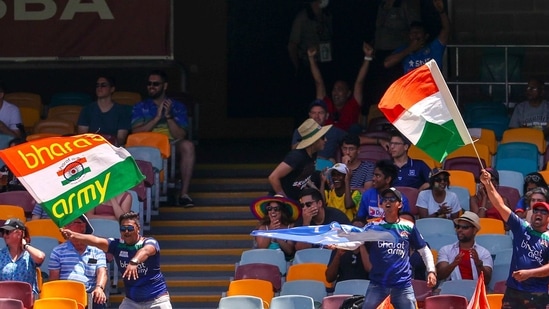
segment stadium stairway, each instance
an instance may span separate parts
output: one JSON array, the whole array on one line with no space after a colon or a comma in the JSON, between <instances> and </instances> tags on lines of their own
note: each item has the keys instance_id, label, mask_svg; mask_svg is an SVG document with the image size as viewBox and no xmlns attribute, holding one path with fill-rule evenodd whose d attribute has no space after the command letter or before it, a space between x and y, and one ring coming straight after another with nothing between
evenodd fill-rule
<instances>
[{"instance_id":1,"label":"stadium stairway","mask_svg":"<svg viewBox=\"0 0 549 309\"><path fill-rule=\"evenodd\" d=\"M250 212L249 205L252 200L266 194L269 188L267 177L275 166L274 164L200 164L196 166L190 190L192 198L197 206L187 209L171 206L161 206L158 216L153 217L151 231L145 233L159 240L161 251L161 269L167 281L173 308L216 308L222 292L227 290L230 277L234 276L235 262L239 261L241 253L252 247L252 238L249 234L257 226L257 221ZM123 298L123 294L115 294L110 297L111 308L117 308Z\"/></svg>"}]
</instances>

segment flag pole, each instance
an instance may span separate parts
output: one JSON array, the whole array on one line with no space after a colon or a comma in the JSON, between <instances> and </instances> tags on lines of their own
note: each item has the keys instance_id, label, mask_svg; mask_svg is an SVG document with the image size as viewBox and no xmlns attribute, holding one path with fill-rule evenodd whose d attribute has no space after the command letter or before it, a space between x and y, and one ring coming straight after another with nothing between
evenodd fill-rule
<instances>
[{"instance_id":1,"label":"flag pole","mask_svg":"<svg viewBox=\"0 0 549 309\"><path fill-rule=\"evenodd\" d=\"M483 166L482 161L478 152L475 145L475 141L474 141L471 143L476 155L478 160L481 167L481 169L485 169L487 167Z\"/></svg>"}]
</instances>

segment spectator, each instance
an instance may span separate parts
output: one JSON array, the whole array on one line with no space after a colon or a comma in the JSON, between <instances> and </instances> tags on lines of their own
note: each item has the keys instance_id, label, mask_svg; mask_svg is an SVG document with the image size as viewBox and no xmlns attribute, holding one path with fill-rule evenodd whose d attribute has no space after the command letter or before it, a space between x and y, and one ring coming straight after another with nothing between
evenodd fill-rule
<instances>
[{"instance_id":1,"label":"spectator","mask_svg":"<svg viewBox=\"0 0 549 309\"><path fill-rule=\"evenodd\" d=\"M435 60L440 69L442 66L442 59L449 36L450 30L450 22L445 9L443 0L433 0L433 4L440 16L442 27L437 38L429 42L429 35L426 31L425 26L422 22L412 22L410 26L409 37L409 42L408 46L403 46L397 49L385 59L384 65L387 69L400 63L403 66L404 74L426 63L431 60Z\"/></svg>"},{"instance_id":2,"label":"spectator","mask_svg":"<svg viewBox=\"0 0 549 309\"><path fill-rule=\"evenodd\" d=\"M84 106L80 113L77 124L79 134L88 133L95 133L115 137L118 145L124 145L131 126L130 122L131 120L130 107L116 103L112 99L112 95L115 90L115 82L114 78L105 76L99 76L95 85L97 101Z\"/></svg>"},{"instance_id":3,"label":"spectator","mask_svg":"<svg viewBox=\"0 0 549 309\"><path fill-rule=\"evenodd\" d=\"M195 160L195 151L194 144L188 138L188 122L186 106L182 103L173 99L167 98L166 91L168 87L167 76L165 72L159 70L155 70L150 73L148 77L147 88L149 99L138 103L133 108L131 121L133 133L150 131L162 133L168 136L172 142L176 143L176 150L179 155L179 166L182 185L178 201L180 206L186 207L190 207L194 206L194 202L188 194L188 191L193 171Z\"/></svg>"},{"instance_id":4,"label":"spectator","mask_svg":"<svg viewBox=\"0 0 549 309\"><path fill-rule=\"evenodd\" d=\"M435 168L431 174L429 182L431 189L419 192L417 200L417 205L420 218L435 217L455 219L459 216L461 209L457 195L453 192L447 190L447 188L450 184L450 174L446 171L441 169Z\"/></svg>"},{"instance_id":5,"label":"spectator","mask_svg":"<svg viewBox=\"0 0 549 309\"><path fill-rule=\"evenodd\" d=\"M7 165L4 165L0 170L2 178L2 183L3 187L2 190L3 192L12 191L26 191L26 189L21 183L17 177L9 169ZM8 147L12 147L26 142L26 140L22 138L13 138L9 143Z\"/></svg>"},{"instance_id":6,"label":"spectator","mask_svg":"<svg viewBox=\"0 0 549 309\"><path fill-rule=\"evenodd\" d=\"M294 226L294 222L299 218L301 210L295 202L284 197L275 195L274 197L272 196L262 197L254 201L250 206L251 210L254 215L260 222L256 230L272 230L290 228ZM282 250L287 258L293 257L295 250L293 241L284 240L259 236L254 237L255 248Z\"/></svg>"},{"instance_id":7,"label":"spectator","mask_svg":"<svg viewBox=\"0 0 549 309\"><path fill-rule=\"evenodd\" d=\"M316 48L311 48L307 51L312 74L315 82L316 94L316 98L324 100L327 104L330 117L327 123L331 124L343 130L353 134L359 134L363 131L358 122L362 104L364 79L368 71L370 61L372 60L373 48L366 43L363 43L364 60L360 68L352 90L347 82L340 80L335 82L331 93L331 97L327 96L326 86L320 71L316 63L315 56L317 52Z\"/></svg>"},{"instance_id":8,"label":"spectator","mask_svg":"<svg viewBox=\"0 0 549 309\"><path fill-rule=\"evenodd\" d=\"M360 191L356 190L351 190L350 185L351 172L350 172L345 164L341 163L337 163L331 168L322 173L320 191L325 193L326 206L336 208L344 213L351 221L355 217L361 197ZM325 189L327 184L329 188Z\"/></svg>"},{"instance_id":9,"label":"spectator","mask_svg":"<svg viewBox=\"0 0 549 309\"><path fill-rule=\"evenodd\" d=\"M322 194L316 188L307 188L302 190L299 197L300 204L302 208L302 216L295 222L295 226L325 225L335 221L341 224L350 224L350 222L346 215L338 209L331 207L326 207ZM296 242L295 246L296 250L314 247L312 244L300 242Z\"/></svg>"},{"instance_id":10,"label":"spectator","mask_svg":"<svg viewBox=\"0 0 549 309\"><path fill-rule=\"evenodd\" d=\"M4 222L4 226L0 227L6 247L0 250L0 281L21 281L29 283L32 287L34 295L38 295L37 277L36 268L45 260L45 253L30 244L31 241L29 232L22 221L16 218L10 218Z\"/></svg>"},{"instance_id":11,"label":"spectator","mask_svg":"<svg viewBox=\"0 0 549 309\"><path fill-rule=\"evenodd\" d=\"M410 262L412 273L413 280L414 279L426 281L427 279L427 270L419 251L411 245L410 247ZM416 220L414 215L408 212L402 212L401 210L399 217L406 220L410 221L415 224ZM429 244L426 245L430 248Z\"/></svg>"},{"instance_id":12,"label":"spectator","mask_svg":"<svg viewBox=\"0 0 549 309\"><path fill-rule=\"evenodd\" d=\"M48 266L49 272L49 280L72 280L81 282L85 284L89 299L93 303L92 308L97 309L102 309L107 308L107 297L105 293L105 289L107 284L107 266L105 253L96 247L87 245L73 238L55 247L51 252ZM86 216L83 215L66 225L66 229L76 233L93 234L94 230Z\"/></svg>"},{"instance_id":13,"label":"spectator","mask_svg":"<svg viewBox=\"0 0 549 309\"><path fill-rule=\"evenodd\" d=\"M268 178L272 188L272 195L277 194L288 197L294 200L298 199L300 191L304 188L312 185L311 177L315 171L315 162L318 151L324 149L326 139L325 135L332 125L321 126L314 120L310 118L302 122L304 123L297 128L302 139L296 147L296 149L292 150L286 155L284 159L273 171Z\"/></svg>"},{"instance_id":14,"label":"spectator","mask_svg":"<svg viewBox=\"0 0 549 309\"><path fill-rule=\"evenodd\" d=\"M389 294L394 308L416 308L416 301L412 284L411 267L409 259L410 246L417 248L427 268L428 273L427 282L428 287L434 287L437 281L435 267L432 254L419 232L413 223L398 216L402 206L403 195L393 187L381 191L381 207L384 213L381 221L372 223L390 231L396 237L394 241L382 241L366 242L372 266L369 276L370 284L365 294L363 308L376 308Z\"/></svg>"},{"instance_id":15,"label":"spectator","mask_svg":"<svg viewBox=\"0 0 549 309\"><path fill-rule=\"evenodd\" d=\"M544 80L540 77L531 77L526 88L526 96L527 100L520 103L515 107L509 123L509 127L512 128L527 127L542 130L547 138L549 131L548 123L549 121L549 102L544 99Z\"/></svg>"},{"instance_id":16,"label":"spectator","mask_svg":"<svg viewBox=\"0 0 549 309\"><path fill-rule=\"evenodd\" d=\"M21 116L19 108L15 105L11 103L4 100L4 96L6 90L4 82L0 79L0 134L10 135L14 137L22 137L22 133L18 127L22 127L22 121Z\"/></svg>"},{"instance_id":17,"label":"spectator","mask_svg":"<svg viewBox=\"0 0 549 309\"><path fill-rule=\"evenodd\" d=\"M350 188L359 190L363 192L372 186L373 173L375 166L371 161L362 161L358 159L360 140L357 135L349 134L344 139L341 146L342 157L341 162L347 165L348 169L351 171Z\"/></svg>"},{"instance_id":18,"label":"spectator","mask_svg":"<svg viewBox=\"0 0 549 309\"><path fill-rule=\"evenodd\" d=\"M123 192L117 196L95 207L85 214L90 218L98 218L116 220L123 214L129 212L131 209L132 202L132 198L131 194L127 192Z\"/></svg>"},{"instance_id":19,"label":"spectator","mask_svg":"<svg viewBox=\"0 0 549 309\"><path fill-rule=\"evenodd\" d=\"M506 290L504 294L502 308L542 308L549 303L549 296L546 291L549 283L548 267L549 257L549 246L547 246L547 224L549 216L549 205L545 202L539 202L532 205L533 214L529 222L520 218L507 207L491 182L491 176L489 172L483 171L480 180L486 188L487 194L492 204L498 210L504 221L509 227L513 234L513 253L510 265L509 276L506 282Z\"/></svg>"},{"instance_id":20,"label":"spectator","mask_svg":"<svg viewBox=\"0 0 549 309\"><path fill-rule=\"evenodd\" d=\"M160 248L158 242L154 238L141 236L140 232L139 215L133 212L122 214L119 219L121 238L111 238L107 239L91 235L74 232L69 229L62 228L61 232L64 238L68 240L75 240L87 245L97 247L104 252L112 254L124 281L125 296L119 308L153 308L151 307L171 309L170 297L168 293L166 282L163 275L160 270Z\"/></svg>"},{"instance_id":21,"label":"spectator","mask_svg":"<svg viewBox=\"0 0 549 309\"><path fill-rule=\"evenodd\" d=\"M48 214L40 204L37 203L36 202L31 215L31 222L32 220L45 219L49 219L50 217Z\"/></svg>"},{"instance_id":22,"label":"spectator","mask_svg":"<svg viewBox=\"0 0 549 309\"><path fill-rule=\"evenodd\" d=\"M549 192L546 188L540 187L532 189L525 194L525 202L528 206L525 211L521 209L514 210L519 217L523 217L526 221L530 220L533 212L532 208L535 203L542 202L549 202Z\"/></svg>"},{"instance_id":23,"label":"spectator","mask_svg":"<svg viewBox=\"0 0 549 309\"><path fill-rule=\"evenodd\" d=\"M454 220L454 224L458 241L455 243L443 246L438 252L438 260L436 267L438 276L437 278L439 282L448 278L448 280L477 280L480 273L484 273L485 284L489 283L491 278L493 266L493 262L491 254L487 249L479 245L475 241L475 236L481 228L479 217L474 213L470 211L465 211L463 215Z\"/></svg>"},{"instance_id":24,"label":"spectator","mask_svg":"<svg viewBox=\"0 0 549 309\"><path fill-rule=\"evenodd\" d=\"M369 270L371 269L371 265L368 253L364 244L355 249L353 250L333 249L332 251L328 265L325 273L327 282L337 282L355 279L360 279L369 280Z\"/></svg>"},{"instance_id":25,"label":"spectator","mask_svg":"<svg viewBox=\"0 0 549 309\"><path fill-rule=\"evenodd\" d=\"M538 187L547 190L548 186L546 182L541 174L537 172L533 172L526 175L524 179L523 188L524 196L520 199L515 208L515 211L520 218L525 218L530 205L529 200L530 197L527 198L527 193L533 189Z\"/></svg>"},{"instance_id":26,"label":"spectator","mask_svg":"<svg viewBox=\"0 0 549 309\"><path fill-rule=\"evenodd\" d=\"M498 219L503 221L496 208L494 208L486 194L486 189L483 184L479 184L478 189L475 196L470 196L470 210L477 215L482 218L491 218ZM499 186L499 174L497 170L493 168L486 168L485 170L489 172L491 176L491 181L496 189L496 191ZM502 197L504 201L505 205L511 206L510 205L509 201L506 197Z\"/></svg>"},{"instance_id":27,"label":"spectator","mask_svg":"<svg viewBox=\"0 0 549 309\"><path fill-rule=\"evenodd\" d=\"M376 163L373 176L372 187L363 193L362 196L357 214L357 219L362 221L364 223L366 219L379 218L383 218L383 208L381 202L381 197L380 193L390 188L397 176L397 167L389 160L381 160ZM402 196L402 211L406 212L410 212L408 199L404 196Z\"/></svg>"},{"instance_id":28,"label":"spectator","mask_svg":"<svg viewBox=\"0 0 549 309\"><path fill-rule=\"evenodd\" d=\"M424 190L429 188L429 182L430 168L421 160L413 159L408 156L408 150L412 143L398 131L394 131L392 134L390 144L390 152L393 162L398 167L398 174L393 183L394 186L400 186L417 188L419 190Z\"/></svg>"}]
</instances>

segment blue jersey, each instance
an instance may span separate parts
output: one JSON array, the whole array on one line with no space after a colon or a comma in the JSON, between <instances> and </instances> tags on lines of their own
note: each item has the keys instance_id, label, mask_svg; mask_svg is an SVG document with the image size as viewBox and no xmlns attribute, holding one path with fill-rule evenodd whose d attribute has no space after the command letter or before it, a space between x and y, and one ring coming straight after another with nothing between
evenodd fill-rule
<instances>
[{"instance_id":1,"label":"blue jersey","mask_svg":"<svg viewBox=\"0 0 549 309\"><path fill-rule=\"evenodd\" d=\"M138 277L136 280L124 278L125 295L134 302L141 302L150 301L168 292L166 283L162 273L160 271L160 249L157 241L152 238L143 238L133 245L126 244L119 239L109 238L108 253L113 254L121 274L125 272L127 266L138 250L142 248L146 245L150 245L154 246L156 250L156 254L149 257L138 265Z\"/></svg>"},{"instance_id":2,"label":"blue jersey","mask_svg":"<svg viewBox=\"0 0 549 309\"><path fill-rule=\"evenodd\" d=\"M416 68L421 66L431 60L435 60L440 69L442 68L443 58L444 51L446 46L441 43L438 38L435 38L430 44L415 52L406 56L401 62L403 67L404 73L407 73L412 70ZM400 52L408 46L402 46L394 51L393 54Z\"/></svg>"},{"instance_id":3,"label":"blue jersey","mask_svg":"<svg viewBox=\"0 0 549 309\"><path fill-rule=\"evenodd\" d=\"M373 188L370 188L362 194L362 197L360 202L358 211L356 217L360 219L367 219L383 217L384 213L383 209L380 207L381 197L378 193L377 189ZM409 202L406 196L402 195L402 205L401 212L410 212Z\"/></svg>"},{"instance_id":4,"label":"blue jersey","mask_svg":"<svg viewBox=\"0 0 549 309\"><path fill-rule=\"evenodd\" d=\"M393 181L392 185L396 187L399 186L408 187L412 187L418 189L424 184L429 182L429 177L431 170L422 160L408 158L408 162L398 169L397 178Z\"/></svg>"},{"instance_id":5,"label":"blue jersey","mask_svg":"<svg viewBox=\"0 0 549 309\"><path fill-rule=\"evenodd\" d=\"M372 264L372 268L369 275L370 281L380 285L386 288L405 288L411 285L412 274L410 262L410 246L420 249L426 246L424 239L415 226L413 222L405 220L400 220L395 223L388 223L384 220L372 223L381 227L389 231L395 237L395 241L388 241L366 242Z\"/></svg>"},{"instance_id":6,"label":"blue jersey","mask_svg":"<svg viewBox=\"0 0 549 309\"><path fill-rule=\"evenodd\" d=\"M513 271L524 269L531 269L541 267L549 262L549 232L540 233L532 228L529 223L519 218L516 214L512 213L507 222L510 229L513 233L513 253L507 281L507 287L522 291L533 293L539 293L537 292L547 293L547 287L549 284L549 277L543 277L537 278L533 277L521 282L514 279L511 275Z\"/></svg>"}]
</instances>

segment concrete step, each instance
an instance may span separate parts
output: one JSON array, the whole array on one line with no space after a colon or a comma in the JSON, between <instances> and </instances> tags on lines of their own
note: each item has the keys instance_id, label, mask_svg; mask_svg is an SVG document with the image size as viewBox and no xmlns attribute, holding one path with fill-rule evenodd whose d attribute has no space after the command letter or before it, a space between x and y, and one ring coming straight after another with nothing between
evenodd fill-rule
<instances>
[{"instance_id":1,"label":"concrete step","mask_svg":"<svg viewBox=\"0 0 549 309\"><path fill-rule=\"evenodd\" d=\"M191 208L186 208L171 206L161 207L159 210L159 215L154 218L158 221L165 220L220 220L243 219L252 219L254 218L250 210L249 205L219 205L217 206L198 206Z\"/></svg>"},{"instance_id":2,"label":"concrete step","mask_svg":"<svg viewBox=\"0 0 549 309\"><path fill-rule=\"evenodd\" d=\"M220 178L218 177L231 178L237 177L246 178L257 178L262 177L267 178L277 165L269 163L267 164L200 164L195 167L193 174L193 179L208 178Z\"/></svg>"},{"instance_id":3,"label":"concrete step","mask_svg":"<svg viewBox=\"0 0 549 309\"><path fill-rule=\"evenodd\" d=\"M210 235L154 235L153 237L159 241L161 249L178 249L182 248L193 249L222 248L251 248L253 244L253 237L249 235L235 234L214 234Z\"/></svg>"},{"instance_id":4,"label":"concrete step","mask_svg":"<svg viewBox=\"0 0 549 309\"><path fill-rule=\"evenodd\" d=\"M190 193L195 203L196 207L205 206L234 205L248 205L255 199L259 197L267 195L268 189L263 191L241 192L237 191L229 192L192 192Z\"/></svg>"},{"instance_id":5,"label":"concrete step","mask_svg":"<svg viewBox=\"0 0 549 309\"><path fill-rule=\"evenodd\" d=\"M268 191L271 187L267 177L263 177L259 178L215 178L193 179L193 180L190 186L190 192L213 191L238 191L242 192L247 191Z\"/></svg>"},{"instance_id":6,"label":"concrete step","mask_svg":"<svg viewBox=\"0 0 549 309\"><path fill-rule=\"evenodd\" d=\"M198 220L184 220L180 221L174 220L152 221L151 232L155 234L163 234L168 235L173 234L178 235L219 234L223 233L232 234L243 234L248 235L256 228L258 223L256 219L243 219L241 220L220 220L216 221Z\"/></svg>"}]
</instances>

